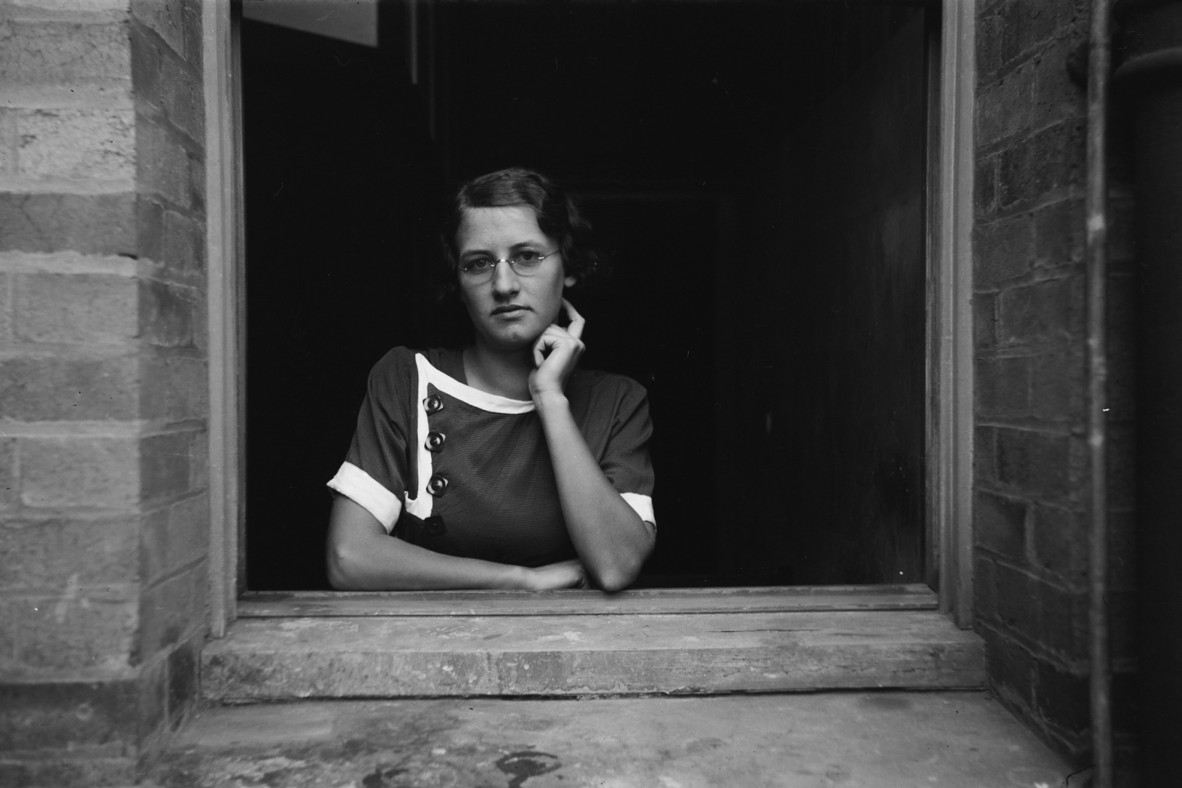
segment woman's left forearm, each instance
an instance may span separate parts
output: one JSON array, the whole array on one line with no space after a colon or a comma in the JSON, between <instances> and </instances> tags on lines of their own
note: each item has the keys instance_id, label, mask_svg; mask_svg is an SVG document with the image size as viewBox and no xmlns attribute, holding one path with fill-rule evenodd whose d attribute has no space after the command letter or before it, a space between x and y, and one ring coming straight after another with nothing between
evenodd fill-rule
<instances>
[{"instance_id":1,"label":"woman's left forearm","mask_svg":"<svg viewBox=\"0 0 1182 788\"><path fill-rule=\"evenodd\" d=\"M655 543L654 531L621 496L603 473L571 415L567 398L559 392L539 397L536 402L550 454L562 509L572 543L593 583L606 591L622 590L634 581Z\"/></svg>"}]
</instances>

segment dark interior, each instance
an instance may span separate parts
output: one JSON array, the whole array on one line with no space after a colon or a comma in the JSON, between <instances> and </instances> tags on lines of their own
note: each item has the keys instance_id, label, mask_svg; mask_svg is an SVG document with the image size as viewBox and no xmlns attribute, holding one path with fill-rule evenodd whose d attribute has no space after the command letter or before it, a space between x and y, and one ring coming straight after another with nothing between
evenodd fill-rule
<instances>
[{"instance_id":1,"label":"dark interior","mask_svg":"<svg viewBox=\"0 0 1182 788\"><path fill-rule=\"evenodd\" d=\"M581 198L613 267L610 279L571 297L588 318L586 365L629 374L649 388L654 425L659 545L640 584L652 586L920 583L925 575L927 35L935 14L920 4L813 2L603 2L421 2L413 19L402 2L379 5L377 48L244 19L241 34L247 262L247 584L250 589L324 589L323 550L330 496L324 485L344 457L369 368L390 346L456 341L463 314L436 301L429 274L437 249L428 208L448 183L516 164L546 171Z\"/></svg>"}]
</instances>

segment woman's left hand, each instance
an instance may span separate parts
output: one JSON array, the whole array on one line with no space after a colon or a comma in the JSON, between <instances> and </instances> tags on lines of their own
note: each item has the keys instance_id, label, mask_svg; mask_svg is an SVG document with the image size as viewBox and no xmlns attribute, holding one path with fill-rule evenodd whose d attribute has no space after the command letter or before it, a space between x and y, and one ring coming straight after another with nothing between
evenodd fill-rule
<instances>
[{"instance_id":1,"label":"woman's left hand","mask_svg":"<svg viewBox=\"0 0 1182 788\"><path fill-rule=\"evenodd\" d=\"M567 299L563 299L563 307L569 319L568 327L563 328L555 323L548 326L533 346L534 369L531 373L529 383L531 395L535 401L547 394L562 394L567 380L576 367L585 346L581 339L585 324L585 320Z\"/></svg>"}]
</instances>

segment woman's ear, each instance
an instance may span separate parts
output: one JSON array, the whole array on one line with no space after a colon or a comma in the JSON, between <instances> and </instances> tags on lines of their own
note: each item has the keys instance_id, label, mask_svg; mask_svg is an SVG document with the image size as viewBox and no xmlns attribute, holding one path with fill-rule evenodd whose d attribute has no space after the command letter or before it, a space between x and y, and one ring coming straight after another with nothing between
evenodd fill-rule
<instances>
[{"instance_id":1,"label":"woman's ear","mask_svg":"<svg viewBox=\"0 0 1182 788\"><path fill-rule=\"evenodd\" d=\"M576 285L578 281L577 277L571 275L565 276L564 283L565 287L570 288Z\"/></svg>"}]
</instances>

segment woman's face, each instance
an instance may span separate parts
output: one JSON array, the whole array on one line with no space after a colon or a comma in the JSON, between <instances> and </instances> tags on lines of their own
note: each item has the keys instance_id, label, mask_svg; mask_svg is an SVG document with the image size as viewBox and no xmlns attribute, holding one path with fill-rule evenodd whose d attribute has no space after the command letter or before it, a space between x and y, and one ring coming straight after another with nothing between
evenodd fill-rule
<instances>
[{"instance_id":1,"label":"woman's face","mask_svg":"<svg viewBox=\"0 0 1182 788\"><path fill-rule=\"evenodd\" d=\"M457 272L460 293L476 331L477 343L499 351L529 349L548 326L555 322L562 308L563 288L574 283L573 277L565 277L561 252L547 257L527 276L519 275L507 262L497 262L489 278L478 282L462 272ZM544 234L538 226L535 210L528 206L504 206L467 209L457 232L456 242L459 262L481 257L503 260L525 251L546 255L560 248L557 240Z\"/></svg>"}]
</instances>

